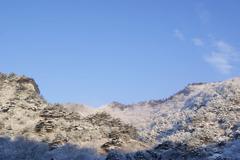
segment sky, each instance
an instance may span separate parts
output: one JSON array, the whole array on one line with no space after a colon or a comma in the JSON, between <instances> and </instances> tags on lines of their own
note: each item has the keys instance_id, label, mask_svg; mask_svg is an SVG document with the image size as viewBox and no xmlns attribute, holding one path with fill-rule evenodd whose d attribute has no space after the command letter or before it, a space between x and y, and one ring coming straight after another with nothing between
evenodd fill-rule
<instances>
[{"instance_id":1,"label":"sky","mask_svg":"<svg viewBox=\"0 0 240 160\"><path fill-rule=\"evenodd\" d=\"M240 12L240 0L234 0L184 0L180 1L174 0L84 0L43 0L39 1L25 0L0 0L0 73L14 73L34 78L39 86L41 93L49 103L66 103L70 102L86 104L90 106L97 107L116 101L125 104L132 104L142 101L163 99L172 95L185 87L190 83L199 82L216 82L240 76L240 22L239 18Z\"/></svg>"}]
</instances>

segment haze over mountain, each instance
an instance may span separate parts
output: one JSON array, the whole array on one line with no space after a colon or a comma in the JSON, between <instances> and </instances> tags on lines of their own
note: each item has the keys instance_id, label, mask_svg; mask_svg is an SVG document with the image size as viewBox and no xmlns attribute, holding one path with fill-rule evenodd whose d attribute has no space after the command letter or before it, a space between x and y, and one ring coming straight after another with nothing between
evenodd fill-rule
<instances>
[{"instance_id":1,"label":"haze over mountain","mask_svg":"<svg viewBox=\"0 0 240 160\"><path fill-rule=\"evenodd\" d=\"M161 100L154 100L127 105L114 102L96 109L82 104L71 103L63 104L50 104L41 96L37 85L33 79L24 76L20 76L13 74L7 74L0 73L0 137L1 144L0 159L4 159L8 157L12 159L62 159L165 159L208 159L227 158L232 159L240 157L239 152L240 133L240 78L238 77L227 80L223 82L207 83L196 83L190 84L182 90L167 99ZM13 154L8 150L14 150Z\"/></svg>"}]
</instances>

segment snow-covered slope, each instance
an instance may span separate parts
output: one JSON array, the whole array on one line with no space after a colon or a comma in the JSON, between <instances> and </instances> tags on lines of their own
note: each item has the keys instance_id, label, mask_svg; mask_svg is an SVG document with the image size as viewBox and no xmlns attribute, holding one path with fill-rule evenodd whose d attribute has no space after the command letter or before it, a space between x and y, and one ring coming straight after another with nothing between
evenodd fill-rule
<instances>
[{"instance_id":1,"label":"snow-covered slope","mask_svg":"<svg viewBox=\"0 0 240 160\"><path fill-rule=\"evenodd\" d=\"M48 104L40 94L37 84L30 78L13 74L8 75L0 73L0 137L5 137L16 138L14 142L6 138L0 138L0 141L15 147L20 143L25 143L39 146L43 145L48 156L52 154L51 149L61 152L60 146L64 146L68 142L75 147L69 146L65 148L75 150L81 152L78 148L95 148L98 154L105 154L112 150L119 150L123 152L133 152L124 156L119 153L111 152L107 157L117 156L136 159L146 156L168 159L171 155L176 153L175 157L186 157L194 159L205 157L212 157L217 156L221 153L224 157L229 157L227 153L233 153L236 149L235 145L239 142L240 134L240 78L238 77L223 82L211 83L196 83L188 85L187 87L165 100L153 100L129 105L125 105L115 102L101 107L97 109L81 104L72 103L62 104ZM7 155L0 151L0 158ZM135 152L148 148L149 150L141 152ZM26 138L25 140L18 139L19 136ZM39 141L45 143L37 145ZM233 149L228 151L227 146ZM4 143L0 148L5 148ZM49 149L45 144L49 144Z\"/></svg>"},{"instance_id":2,"label":"snow-covered slope","mask_svg":"<svg viewBox=\"0 0 240 160\"><path fill-rule=\"evenodd\" d=\"M116 102L100 107L97 111L105 111L109 113L114 117L120 118L124 122L129 123L139 129L139 133L144 141L154 144L167 140L175 142L186 142L193 147L196 146L227 140L231 140L238 129L240 120L240 78L238 77L223 82L211 83L197 83L191 84L171 97L163 101L153 101L145 102L129 105L124 105Z\"/></svg>"},{"instance_id":3,"label":"snow-covered slope","mask_svg":"<svg viewBox=\"0 0 240 160\"><path fill-rule=\"evenodd\" d=\"M105 112L97 113L95 109L84 105L71 103L67 104L49 104L39 95L40 93L36 84L33 79L28 78L24 76L20 76L13 74L7 75L0 73L0 137L10 137L13 139L19 136L21 136L31 140L40 141L49 144L51 150L68 143L73 144L80 148L93 148L97 150L99 154L105 154L111 150L116 149L124 151L136 151L140 149L145 149L148 147L139 141L136 128L128 124L124 123L119 119L114 118Z\"/></svg>"},{"instance_id":4,"label":"snow-covered slope","mask_svg":"<svg viewBox=\"0 0 240 160\"><path fill-rule=\"evenodd\" d=\"M76 112L80 114L78 115L85 116L86 116L97 113L97 110L94 108L93 107L82 104L74 103L65 103L67 104L63 104L63 105L67 110L71 112Z\"/></svg>"}]
</instances>

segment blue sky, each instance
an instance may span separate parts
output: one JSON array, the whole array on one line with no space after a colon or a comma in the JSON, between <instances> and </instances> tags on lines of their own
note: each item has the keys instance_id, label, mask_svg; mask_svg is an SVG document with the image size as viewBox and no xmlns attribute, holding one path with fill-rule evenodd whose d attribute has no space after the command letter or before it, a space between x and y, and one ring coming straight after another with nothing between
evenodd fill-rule
<instances>
[{"instance_id":1,"label":"blue sky","mask_svg":"<svg viewBox=\"0 0 240 160\"><path fill-rule=\"evenodd\" d=\"M222 81L240 75L240 22L239 18L240 12L240 0L197 0L193 1L187 0L178 1L174 0L165 1L161 0L54 0L33 1L29 0L0 0L0 72L7 73L14 73L34 78L38 84L41 92L45 99L52 103L60 103L75 102L97 107L115 101L126 104L136 103L142 101L166 98L193 82L211 82Z\"/></svg>"}]
</instances>

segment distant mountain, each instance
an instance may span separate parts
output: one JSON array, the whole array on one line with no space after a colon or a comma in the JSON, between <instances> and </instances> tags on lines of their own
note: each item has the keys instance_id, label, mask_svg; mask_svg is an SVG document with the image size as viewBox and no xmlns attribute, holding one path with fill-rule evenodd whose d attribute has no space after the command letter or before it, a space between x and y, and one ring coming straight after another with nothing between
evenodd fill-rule
<instances>
[{"instance_id":1,"label":"distant mountain","mask_svg":"<svg viewBox=\"0 0 240 160\"><path fill-rule=\"evenodd\" d=\"M29 159L47 159L51 158L64 159L222 159L231 159L240 158L236 153L240 147L239 141L240 135L240 78L234 78L223 82L211 83L194 83L189 85L185 88L174 95L164 100L154 100L127 105L116 102L102 106L97 109L81 104L72 103L62 104L50 104L41 96L37 85L33 79L24 76L20 76L13 74L7 74L0 73L0 159ZM28 149L19 146L28 146ZM27 153L36 150L33 154ZM10 149L16 152L9 152ZM36 155L41 152L41 156Z\"/></svg>"}]
</instances>

